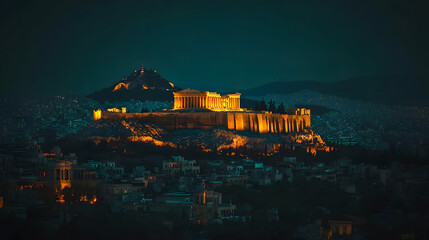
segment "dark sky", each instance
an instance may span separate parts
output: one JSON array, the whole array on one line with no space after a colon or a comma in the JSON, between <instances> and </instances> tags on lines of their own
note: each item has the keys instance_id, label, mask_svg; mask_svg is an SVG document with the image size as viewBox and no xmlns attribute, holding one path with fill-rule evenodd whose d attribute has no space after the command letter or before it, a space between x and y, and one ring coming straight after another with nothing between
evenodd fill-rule
<instances>
[{"instance_id":1,"label":"dark sky","mask_svg":"<svg viewBox=\"0 0 429 240\"><path fill-rule=\"evenodd\" d=\"M299 81L303 80L334 81L361 76L386 75L425 75L429 73L428 46L429 41L427 7L416 1L398 1L394 0L378 1L315 1L214 1L210 0L190 1L164 1L160 0L144 1L25 1L2 1L0 6L1 30L1 63L0 74L1 82L0 95L17 94L58 95L88 93L111 85L141 66L155 67L162 76L181 87L215 91L253 87L274 81Z\"/></svg>"}]
</instances>

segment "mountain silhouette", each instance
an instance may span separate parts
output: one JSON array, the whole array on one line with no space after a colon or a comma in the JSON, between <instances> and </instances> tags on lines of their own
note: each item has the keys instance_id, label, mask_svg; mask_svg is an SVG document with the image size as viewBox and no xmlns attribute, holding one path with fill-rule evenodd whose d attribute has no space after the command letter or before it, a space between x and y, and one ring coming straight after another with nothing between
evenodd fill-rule
<instances>
[{"instance_id":1,"label":"mountain silhouette","mask_svg":"<svg viewBox=\"0 0 429 240\"><path fill-rule=\"evenodd\" d=\"M258 87L246 90L241 90L241 93L246 96L263 96L267 94L287 94L307 90L313 91L325 94L377 103L392 105L429 106L429 93L428 84L423 77L389 76L382 77L359 77L336 82L328 83L313 81L272 82Z\"/></svg>"},{"instance_id":2,"label":"mountain silhouette","mask_svg":"<svg viewBox=\"0 0 429 240\"><path fill-rule=\"evenodd\" d=\"M111 101L111 102L118 101L128 101L131 99L145 101L173 101L173 92L181 89L177 87L172 83L165 79L153 69L146 69L142 68L142 69L133 73L127 77L125 77L119 82L114 85L95 92L87 96L100 102Z\"/></svg>"}]
</instances>

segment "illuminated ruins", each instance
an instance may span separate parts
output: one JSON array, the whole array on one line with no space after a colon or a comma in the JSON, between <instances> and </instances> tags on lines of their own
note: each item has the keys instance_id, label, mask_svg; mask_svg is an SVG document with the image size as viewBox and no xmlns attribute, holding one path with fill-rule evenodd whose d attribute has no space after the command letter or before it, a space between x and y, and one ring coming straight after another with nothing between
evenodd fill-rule
<instances>
[{"instance_id":1,"label":"illuminated ruins","mask_svg":"<svg viewBox=\"0 0 429 240\"><path fill-rule=\"evenodd\" d=\"M198 108L202 108L209 109L215 111L243 111L240 107L240 93L229 94L222 96L215 92L210 92L206 91L204 92L196 90L186 89L178 92L174 92L174 109Z\"/></svg>"},{"instance_id":2,"label":"illuminated ruins","mask_svg":"<svg viewBox=\"0 0 429 240\"><path fill-rule=\"evenodd\" d=\"M117 121L128 118L140 119L144 121L155 123L170 131L178 129L203 129L207 130L219 127L225 127L232 130L243 131L248 131L258 133L282 133L299 132L311 127L310 110L303 108L287 108L287 114L277 114L269 112L259 112L240 108L240 93L230 94L222 96L214 92L205 92L187 89L174 93L174 108L169 110L160 112L136 113L127 113L125 109L109 109L108 111L94 110L94 121L101 119L107 119Z\"/></svg>"}]
</instances>

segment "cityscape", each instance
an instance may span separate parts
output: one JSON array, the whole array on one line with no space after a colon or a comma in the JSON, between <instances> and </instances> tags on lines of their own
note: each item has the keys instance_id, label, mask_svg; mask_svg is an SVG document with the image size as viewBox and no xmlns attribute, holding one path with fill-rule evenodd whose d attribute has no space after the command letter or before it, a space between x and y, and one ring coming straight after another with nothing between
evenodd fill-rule
<instances>
[{"instance_id":1,"label":"cityscape","mask_svg":"<svg viewBox=\"0 0 429 240\"><path fill-rule=\"evenodd\" d=\"M165 2L166 6L147 1L131 5L91 2L28 4L8 2L3 5L8 12L0 25L4 31L14 29L1 41L7 58L1 70L0 112L0 239L349 239L429 239L429 100L427 47L423 5L399 2L325 3L313 1L311 5L278 1L261 2L219 2L222 6L206 2ZM372 38L361 37L361 42L349 35L349 26L356 26L355 32L377 33ZM314 33L321 39L316 43L307 41ZM29 25L33 35L20 31ZM278 38L295 45L279 44ZM368 50L367 57L355 49ZM344 26L338 23L343 16Z\"/></svg>"}]
</instances>

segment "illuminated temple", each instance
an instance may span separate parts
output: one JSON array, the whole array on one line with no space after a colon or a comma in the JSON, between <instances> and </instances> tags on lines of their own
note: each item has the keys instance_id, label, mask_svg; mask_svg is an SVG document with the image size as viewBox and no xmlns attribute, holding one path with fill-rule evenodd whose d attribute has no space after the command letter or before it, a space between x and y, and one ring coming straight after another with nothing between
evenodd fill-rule
<instances>
[{"instance_id":1,"label":"illuminated temple","mask_svg":"<svg viewBox=\"0 0 429 240\"><path fill-rule=\"evenodd\" d=\"M170 110L155 112L133 113L128 113L125 108L120 108L108 109L108 111L94 110L94 121L101 119L120 121L124 119L138 119L160 125L167 130L186 129L203 129L207 130L220 127L238 131L248 131L258 133L285 133L305 131L311 127L310 110L303 108L288 108L285 114L280 114L263 111L254 111L240 108L240 93L223 95L213 92L204 92L196 90L188 89L174 92L174 104Z\"/></svg>"},{"instance_id":2,"label":"illuminated temple","mask_svg":"<svg viewBox=\"0 0 429 240\"><path fill-rule=\"evenodd\" d=\"M243 111L240 107L240 93L230 94L225 95L221 96L221 95L215 92L202 91L186 89L174 93L174 110L180 109L195 108L200 108L209 109L215 111Z\"/></svg>"}]
</instances>

